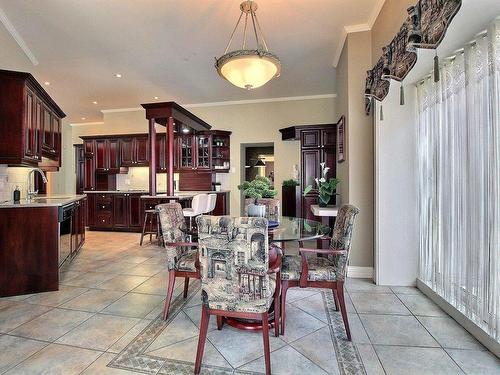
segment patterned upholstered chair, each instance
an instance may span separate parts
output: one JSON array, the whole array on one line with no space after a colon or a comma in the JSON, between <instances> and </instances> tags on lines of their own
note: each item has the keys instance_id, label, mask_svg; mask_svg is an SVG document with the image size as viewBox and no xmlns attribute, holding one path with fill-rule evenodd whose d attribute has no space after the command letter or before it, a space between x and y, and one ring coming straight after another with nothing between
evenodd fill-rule
<instances>
[{"instance_id":1,"label":"patterned upholstered chair","mask_svg":"<svg viewBox=\"0 0 500 375\"><path fill-rule=\"evenodd\" d=\"M299 241L299 256L288 255L283 258L282 270L281 274L282 282L281 307L282 316L281 325L281 334L285 332L286 311L285 310L287 289L291 287L304 287L327 288L332 289L337 312L340 308L348 340L350 341L351 337L344 297L344 283L347 276L347 271L354 221L359 209L351 205L344 205L339 209L330 241L330 249L316 249L304 248L303 243ZM318 258L317 254L327 255Z\"/></svg>"},{"instance_id":2,"label":"patterned upholstered chair","mask_svg":"<svg viewBox=\"0 0 500 375\"><path fill-rule=\"evenodd\" d=\"M222 321L227 318L237 318L257 320L262 321L266 372L270 374L269 323L268 311L274 302L276 316L279 316L279 263L275 269L270 270L267 222L265 218L249 217L234 218L223 216L202 216L197 218L202 292L202 309L199 340L194 373L199 375L204 349L210 315L217 315L218 330L222 328ZM279 324L275 323L275 334L278 335Z\"/></svg>"},{"instance_id":3,"label":"patterned upholstered chair","mask_svg":"<svg viewBox=\"0 0 500 375\"><path fill-rule=\"evenodd\" d=\"M268 219L278 221L280 216L280 200L273 198L258 198L256 204L266 205L266 212L265 217ZM244 208L244 215L248 217L248 206L254 203L254 199L250 198L246 198Z\"/></svg>"},{"instance_id":4,"label":"patterned upholstered chair","mask_svg":"<svg viewBox=\"0 0 500 375\"><path fill-rule=\"evenodd\" d=\"M168 284L162 319L167 320L170 305L175 285L175 281L176 277L185 277L184 290L184 298L187 297L189 282L190 278L200 279L198 259L197 261L198 244L189 242L188 243L186 234L181 230L186 228L185 218L180 203L168 203L155 206L159 215L163 238L163 242L167 252Z\"/></svg>"}]
</instances>

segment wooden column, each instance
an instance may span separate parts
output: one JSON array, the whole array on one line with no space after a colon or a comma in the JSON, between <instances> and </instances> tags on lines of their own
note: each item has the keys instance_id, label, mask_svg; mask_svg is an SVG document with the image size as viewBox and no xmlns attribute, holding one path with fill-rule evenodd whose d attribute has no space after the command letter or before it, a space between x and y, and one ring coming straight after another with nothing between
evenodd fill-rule
<instances>
[{"instance_id":1,"label":"wooden column","mask_svg":"<svg viewBox=\"0 0 500 375\"><path fill-rule=\"evenodd\" d=\"M169 117L167 123L167 127L166 131L167 137L167 153L168 157L167 176L167 195L174 195L174 164L173 166L174 158L174 121L173 117Z\"/></svg>"},{"instance_id":2,"label":"wooden column","mask_svg":"<svg viewBox=\"0 0 500 375\"><path fill-rule=\"evenodd\" d=\"M155 122L155 118L151 118L149 121L149 189L150 195L156 195L156 135Z\"/></svg>"}]
</instances>

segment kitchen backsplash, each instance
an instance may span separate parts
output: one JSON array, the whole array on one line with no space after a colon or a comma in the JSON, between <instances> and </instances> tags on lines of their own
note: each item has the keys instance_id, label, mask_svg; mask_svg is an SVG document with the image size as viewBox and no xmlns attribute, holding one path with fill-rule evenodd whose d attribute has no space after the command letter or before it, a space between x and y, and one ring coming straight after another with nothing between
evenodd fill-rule
<instances>
[{"instance_id":1,"label":"kitchen backsplash","mask_svg":"<svg viewBox=\"0 0 500 375\"><path fill-rule=\"evenodd\" d=\"M21 193L21 197L23 200L26 196L27 184L27 176L31 168L19 167L9 167L6 165L0 165L0 201L11 200L13 199L13 192L16 186L19 186Z\"/></svg>"},{"instance_id":2,"label":"kitchen backsplash","mask_svg":"<svg viewBox=\"0 0 500 375\"><path fill-rule=\"evenodd\" d=\"M117 190L149 190L149 167L130 167L127 174L120 174L116 175L116 186ZM221 190L228 190L230 185L229 175L227 173L216 174L216 181L221 183ZM163 173L161 174L157 174L157 192L166 192L167 175ZM178 186L179 174L175 172L174 177L175 185Z\"/></svg>"}]
</instances>

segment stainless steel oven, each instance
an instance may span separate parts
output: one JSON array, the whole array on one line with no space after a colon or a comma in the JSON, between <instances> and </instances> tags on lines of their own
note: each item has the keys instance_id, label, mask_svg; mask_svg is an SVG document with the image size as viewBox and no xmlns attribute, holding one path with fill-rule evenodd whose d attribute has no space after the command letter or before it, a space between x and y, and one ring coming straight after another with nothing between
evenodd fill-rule
<instances>
[{"instance_id":1,"label":"stainless steel oven","mask_svg":"<svg viewBox=\"0 0 500 375\"><path fill-rule=\"evenodd\" d=\"M58 260L59 267L68 259L69 259L72 253L72 240L73 224L75 208L75 203L73 202L60 207L59 208L59 262Z\"/></svg>"}]
</instances>

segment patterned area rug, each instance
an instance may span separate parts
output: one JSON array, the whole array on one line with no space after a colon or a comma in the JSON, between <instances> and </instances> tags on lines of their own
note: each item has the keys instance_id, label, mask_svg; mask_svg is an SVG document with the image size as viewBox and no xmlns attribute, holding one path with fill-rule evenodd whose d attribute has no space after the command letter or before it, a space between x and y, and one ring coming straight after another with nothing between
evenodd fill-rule
<instances>
[{"instance_id":1,"label":"patterned area rug","mask_svg":"<svg viewBox=\"0 0 500 375\"><path fill-rule=\"evenodd\" d=\"M184 299L181 292L173 301L168 321L163 321L160 314L109 363L107 366L146 374L194 374L194 360L198 338L198 324L200 305L200 282L197 280L190 285L188 297ZM311 336L321 331L331 344L317 343L319 350L329 360L330 370L323 365L305 350L301 353L301 345L293 345L301 340L286 342L280 338L292 339L294 333L290 316L293 312L293 306L287 317L287 336L271 337L271 351L277 351L274 356L278 355L299 373L304 373L367 374L355 345L346 340L341 315L336 311L331 291L318 289L315 296L325 310L323 327L314 327ZM211 317L208 339L201 374L260 374L264 373L262 339L258 333L237 330L224 324L222 331L215 331L215 318ZM251 359L238 357L246 349L254 355ZM303 345L311 350L311 341L305 341ZM315 336L309 340L320 341ZM249 349L250 342L256 343ZM310 366L300 368L294 366Z\"/></svg>"}]
</instances>

